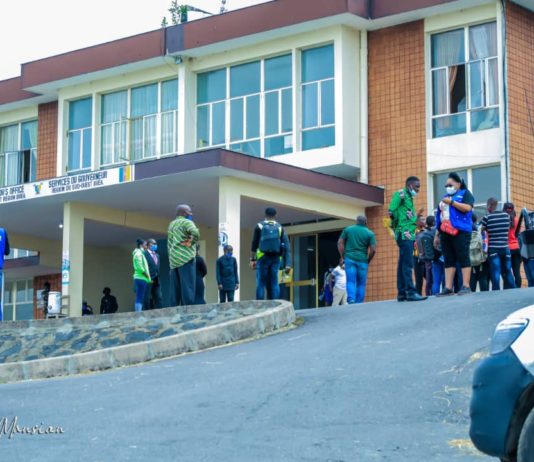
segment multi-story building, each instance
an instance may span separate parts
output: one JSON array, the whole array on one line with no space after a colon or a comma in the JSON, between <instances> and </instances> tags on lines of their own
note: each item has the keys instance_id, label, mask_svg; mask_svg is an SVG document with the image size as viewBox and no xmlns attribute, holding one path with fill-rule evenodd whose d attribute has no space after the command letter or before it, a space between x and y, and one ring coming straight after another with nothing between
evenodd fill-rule
<instances>
[{"instance_id":1,"label":"multi-story building","mask_svg":"<svg viewBox=\"0 0 534 462\"><path fill-rule=\"evenodd\" d=\"M133 309L131 254L137 236L157 238L165 262L166 230L178 203L191 203L202 234L202 252L208 260L207 299L215 302L214 262L225 239L232 243L241 268L241 300L254 297L254 274L248 267L251 232L267 205L275 205L291 239L296 279L289 292L297 307L316 306L320 280L327 266L338 261L336 242L341 229L365 212L378 238L378 253L369 270L368 299L383 299L395 296L396 246L383 224L388 200L410 174L424 180L418 203L430 214L442 192L446 173L457 170L466 180L481 209L489 196L534 208L529 179L533 172L534 130L532 123L534 92L531 51L534 40L534 7L530 1L462 0L329 0L275 0L259 5L23 64L20 77L0 82L0 224L8 229L13 247L33 252L7 263L4 297L5 319L20 319L39 315L31 306L46 279L65 295L71 314L80 314L82 298L97 307L103 286L110 286L118 298L121 311Z\"/></svg>"}]
</instances>

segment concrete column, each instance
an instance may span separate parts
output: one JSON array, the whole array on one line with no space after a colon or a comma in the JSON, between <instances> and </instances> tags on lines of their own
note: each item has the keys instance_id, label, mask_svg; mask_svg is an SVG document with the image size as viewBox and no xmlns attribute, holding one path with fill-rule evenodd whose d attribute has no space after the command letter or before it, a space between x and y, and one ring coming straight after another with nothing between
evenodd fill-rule
<instances>
[{"instance_id":1,"label":"concrete column","mask_svg":"<svg viewBox=\"0 0 534 462\"><path fill-rule=\"evenodd\" d=\"M240 253L240 233L241 229L240 210L241 197L239 191L229 179L225 178L220 178L219 183L219 240L223 234L227 236L229 245L232 245L234 257L236 258L237 262L241 262ZM235 301L240 301L239 289L235 294ZM222 246L219 246L218 256L222 256L223 252ZM239 270L241 274L244 270L239 264Z\"/></svg>"},{"instance_id":2,"label":"concrete column","mask_svg":"<svg viewBox=\"0 0 534 462\"><path fill-rule=\"evenodd\" d=\"M62 295L69 295L69 312L70 316L81 316L81 312L83 297L83 277L84 255L84 218L82 210L79 204L68 202L64 204L63 215L63 240L62 263Z\"/></svg>"}]
</instances>

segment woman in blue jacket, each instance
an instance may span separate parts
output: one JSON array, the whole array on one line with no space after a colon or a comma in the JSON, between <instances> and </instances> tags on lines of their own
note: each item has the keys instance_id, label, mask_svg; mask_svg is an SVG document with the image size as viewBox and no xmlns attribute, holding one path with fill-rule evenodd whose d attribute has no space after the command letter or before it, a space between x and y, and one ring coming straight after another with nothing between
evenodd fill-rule
<instances>
[{"instance_id":1,"label":"woman in blue jacket","mask_svg":"<svg viewBox=\"0 0 534 462\"><path fill-rule=\"evenodd\" d=\"M443 197L439 205L436 216L436 236L434 242L435 248L441 243L445 267L445 289L438 296L452 295L455 275L457 266L461 268L462 278L462 286L458 292L459 295L467 294L471 292L469 285L471 266L469 251L472 228L472 211L475 201L474 196L467 188L464 181L456 172L452 172L448 176L445 186L446 193Z\"/></svg>"}]
</instances>

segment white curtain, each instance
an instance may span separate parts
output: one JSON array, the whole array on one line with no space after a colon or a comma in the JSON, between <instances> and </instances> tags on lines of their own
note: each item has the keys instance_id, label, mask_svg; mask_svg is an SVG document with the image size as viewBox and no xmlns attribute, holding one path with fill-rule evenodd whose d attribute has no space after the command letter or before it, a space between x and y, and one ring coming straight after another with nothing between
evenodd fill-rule
<instances>
[{"instance_id":1,"label":"white curtain","mask_svg":"<svg viewBox=\"0 0 534 462\"><path fill-rule=\"evenodd\" d=\"M432 66L433 68L465 63L464 48L464 28L452 31L438 34L432 36Z\"/></svg>"},{"instance_id":2,"label":"white curtain","mask_svg":"<svg viewBox=\"0 0 534 462\"><path fill-rule=\"evenodd\" d=\"M127 91L122 91L102 96L102 123L116 122L126 118L127 114Z\"/></svg>"},{"instance_id":3,"label":"white curtain","mask_svg":"<svg viewBox=\"0 0 534 462\"><path fill-rule=\"evenodd\" d=\"M497 33L496 22L470 27L469 30L470 43L469 41L470 60L476 60L490 57L497 56Z\"/></svg>"},{"instance_id":4,"label":"white curtain","mask_svg":"<svg viewBox=\"0 0 534 462\"><path fill-rule=\"evenodd\" d=\"M175 150L174 146L175 132L175 125L176 127L175 118L175 111L172 111L161 114L161 154L166 154L173 153Z\"/></svg>"}]
</instances>

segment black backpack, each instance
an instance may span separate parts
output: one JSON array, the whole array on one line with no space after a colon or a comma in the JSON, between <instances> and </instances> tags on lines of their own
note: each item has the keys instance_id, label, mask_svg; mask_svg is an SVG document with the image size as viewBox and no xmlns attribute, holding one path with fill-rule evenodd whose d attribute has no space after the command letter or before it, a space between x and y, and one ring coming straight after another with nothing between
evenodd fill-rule
<instances>
[{"instance_id":1,"label":"black backpack","mask_svg":"<svg viewBox=\"0 0 534 462\"><path fill-rule=\"evenodd\" d=\"M434 241L432 234L426 230L421 233L420 241L420 245L422 249L419 250L420 255L422 254L424 261L433 261L435 258L435 251L433 243Z\"/></svg>"},{"instance_id":2,"label":"black backpack","mask_svg":"<svg viewBox=\"0 0 534 462\"><path fill-rule=\"evenodd\" d=\"M261 231L259 245L259 250L263 253L267 255L280 255L281 251L281 242L282 228L280 224L275 221L264 221L258 224Z\"/></svg>"}]
</instances>

